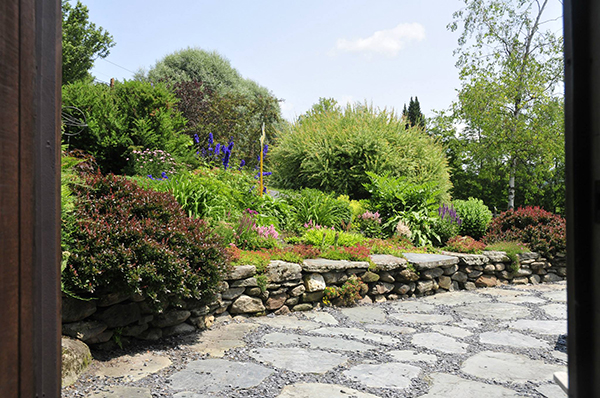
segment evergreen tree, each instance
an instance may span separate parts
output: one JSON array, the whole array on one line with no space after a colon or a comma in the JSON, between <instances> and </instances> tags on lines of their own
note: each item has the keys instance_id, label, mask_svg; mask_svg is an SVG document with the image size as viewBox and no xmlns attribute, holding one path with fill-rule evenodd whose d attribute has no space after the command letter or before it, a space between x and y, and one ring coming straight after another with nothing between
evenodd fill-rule
<instances>
[{"instance_id":1,"label":"evergreen tree","mask_svg":"<svg viewBox=\"0 0 600 398\"><path fill-rule=\"evenodd\" d=\"M425 116L421 113L419 101L417 96L414 100L411 96L407 113L408 119L410 126L417 127L421 127L419 128L425 129Z\"/></svg>"}]
</instances>

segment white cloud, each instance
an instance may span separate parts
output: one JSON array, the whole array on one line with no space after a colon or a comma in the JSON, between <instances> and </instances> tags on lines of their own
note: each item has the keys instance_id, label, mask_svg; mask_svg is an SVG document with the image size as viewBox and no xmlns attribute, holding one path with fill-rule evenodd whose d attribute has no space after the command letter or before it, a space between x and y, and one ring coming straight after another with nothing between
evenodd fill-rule
<instances>
[{"instance_id":1,"label":"white cloud","mask_svg":"<svg viewBox=\"0 0 600 398\"><path fill-rule=\"evenodd\" d=\"M420 23L405 23L399 25L392 29L377 31L369 37L355 40L338 39L336 45L335 49L339 51L348 52L374 53L381 54L393 57L398 55L408 42L415 41L421 41L425 39L425 29Z\"/></svg>"}]
</instances>

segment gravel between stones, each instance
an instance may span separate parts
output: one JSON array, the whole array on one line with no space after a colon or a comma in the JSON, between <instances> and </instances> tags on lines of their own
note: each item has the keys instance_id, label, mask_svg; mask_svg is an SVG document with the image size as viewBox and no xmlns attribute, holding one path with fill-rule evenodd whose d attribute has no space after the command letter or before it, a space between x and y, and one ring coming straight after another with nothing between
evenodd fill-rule
<instances>
[{"instance_id":1,"label":"gravel between stones","mask_svg":"<svg viewBox=\"0 0 600 398\"><path fill-rule=\"evenodd\" d=\"M273 347L265 344L263 336L276 332L307 336L334 337L338 339L353 340L347 336L316 334L309 330L275 328L262 322L258 328L244 336L245 347L228 350L222 359L233 361L254 363L276 371L255 387L236 391L225 385L219 393L206 394L200 385L196 394L186 395L172 388L170 376L185 369L190 362L209 357L190 349L198 334L164 339L157 343L146 343L138 342L125 349L108 352L93 351L94 361L76 383L61 390L64 398L92 397L96 393L110 391L112 386L126 386L150 389L153 398L172 396L246 398L274 398L279 396L285 386L298 383L315 383L338 384L383 398L401 397L416 398L428 393L431 389L432 375L442 373L466 379L509 388L519 396L544 397L537 389L543 390L548 383L531 383L501 382L475 377L462 371L461 367L466 360L481 352L490 351L520 355L552 365L566 366L566 336L562 335L544 335L522 330L507 329L507 320L493 316L462 318L455 309L461 305L444 305L443 295L454 293L443 293L435 302L426 298L409 299L405 301L425 301L434 308L427 307L427 314L449 316L453 321L437 323L407 323L402 321L401 312L392 301L368 305L384 312L387 316L385 324L389 330L389 325L415 329L414 333L398 334L384 329L377 331L372 324L353 321L337 308L326 307L315 311L326 312L338 321L338 325L322 324L322 328L353 328L396 338L393 344L385 344L370 340L354 340L377 347L376 349L358 352L320 349L348 357L346 362L323 374L297 373L289 370L279 369L267 363L260 363L251 356L251 351L261 347ZM373 388L345 376L343 372L360 365L399 362L389 351L409 350L421 354L434 355L439 359L435 362L427 361L401 362L421 368L421 374L412 380L406 389L383 388ZM498 290L512 291L516 294L542 299L543 303L522 302L510 303L530 311L526 319L535 320L557 320L540 307L550 304L563 304L555 298L562 296L554 292L566 289L564 281L554 284L531 286L526 289L508 286L464 292L486 298L492 303L503 303L504 291L497 295ZM119 377L99 377L94 375L101 368L120 364L123 355L133 355L148 352L166 357L173 361L171 365L138 381L129 381L125 375ZM446 334L444 335L466 345L466 353L445 353L442 346L421 347L411 343L415 334L440 332L443 328L432 329L435 325L458 326L473 333L462 338ZM506 332L507 330L524 334L548 343L549 349L483 344L479 336L483 333ZM253 322L253 318L235 317L223 314L213 328L237 322ZM317 322L317 318L300 313L290 315L306 321ZM308 348L306 344L288 346Z\"/></svg>"}]
</instances>

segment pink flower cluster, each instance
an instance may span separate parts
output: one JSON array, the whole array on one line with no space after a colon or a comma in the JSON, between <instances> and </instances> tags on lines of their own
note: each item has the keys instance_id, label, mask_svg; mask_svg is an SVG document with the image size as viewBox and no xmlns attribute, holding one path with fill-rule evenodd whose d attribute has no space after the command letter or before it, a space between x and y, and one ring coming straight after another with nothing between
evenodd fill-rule
<instances>
[{"instance_id":1,"label":"pink flower cluster","mask_svg":"<svg viewBox=\"0 0 600 398\"><path fill-rule=\"evenodd\" d=\"M371 211L367 211L358 217L362 219L363 220L372 220L380 224L381 224L381 220L380 215L377 210L375 213L369 212Z\"/></svg>"},{"instance_id":2,"label":"pink flower cluster","mask_svg":"<svg viewBox=\"0 0 600 398\"><path fill-rule=\"evenodd\" d=\"M304 227L313 230L326 229L328 228L315 223L311 220L309 222L304 224ZM333 226L329 228L333 230L334 230L334 228Z\"/></svg>"},{"instance_id":3,"label":"pink flower cluster","mask_svg":"<svg viewBox=\"0 0 600 398\"><path fill-rule=\"evenodd\" d=\"M257 226L255 223L252 227L253 230L257 232L260 237L265 238L272 238L277 239L279 236L278 232L276 231L274 226L273 225L265 226Z\"/></svg>"}]
</instances>

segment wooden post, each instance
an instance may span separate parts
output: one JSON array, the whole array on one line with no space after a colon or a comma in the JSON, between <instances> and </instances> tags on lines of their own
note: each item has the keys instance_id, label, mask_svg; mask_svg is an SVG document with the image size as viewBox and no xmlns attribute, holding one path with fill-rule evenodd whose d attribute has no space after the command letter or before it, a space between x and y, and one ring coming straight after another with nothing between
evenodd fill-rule
<instances>
[{"instance_id":1,"label":"wooden post","mask_svg":"<svg viewBox=\"0 0 600 398\"><path fill-rule=\"evenodd\" d=\"M262 127L262 134L260 140L261 147L260 150L260 193L259 193L262 198L263 195L264 186L263 181L263 168L264 152L265 130L265 125L263 122Z\"/></svg>"}]
</instances>

